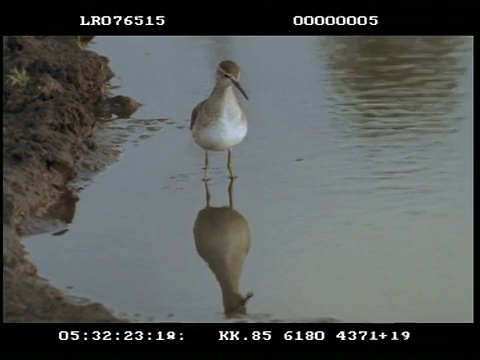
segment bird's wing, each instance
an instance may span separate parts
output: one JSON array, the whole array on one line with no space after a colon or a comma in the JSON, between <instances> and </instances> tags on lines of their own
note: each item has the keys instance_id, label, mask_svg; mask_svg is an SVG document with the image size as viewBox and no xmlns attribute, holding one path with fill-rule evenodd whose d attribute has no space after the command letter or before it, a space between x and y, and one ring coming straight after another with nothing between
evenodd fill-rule
<instances>
[{"instance_id":1,"label":"bird's wing","mask_svg":"<svg viewBox=\"0 0 480 360\"><path fill-rule=\"evenodd\" d=\"M192 111L191 117L190 130L192 130L195 122L199 114L200 108L203 104L206 101L202 101L197 105L195 107Z\"/></svg>"}]
</instances>

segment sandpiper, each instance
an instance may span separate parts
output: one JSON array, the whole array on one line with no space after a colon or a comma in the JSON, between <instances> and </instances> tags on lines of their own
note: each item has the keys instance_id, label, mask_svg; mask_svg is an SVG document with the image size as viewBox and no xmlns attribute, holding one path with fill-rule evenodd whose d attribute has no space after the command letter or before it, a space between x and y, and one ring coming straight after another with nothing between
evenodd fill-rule
<instances>
[{"instance_id":1,"label":"sandpiper","mask_svg":"<svg viewBox=\"0 0 480 360\"><path fill-rule=\"evenodd\" d=\"M233 61L229 60L225 60L219 63L216 72L216 83L214 88L208 98L198 104L192 111L190 128L194 140L205 152L205 167L204 180L208 181L209 156L208 151L228 151L227 167L230 174L230 180L235 178L233 171L231 159L232 148L242 142L246 135L248 126L246 116L235 95L232 85L234 85L248 101L248 97L239 82L240 72L240 66Z\"/></svg>"}]
</instances>

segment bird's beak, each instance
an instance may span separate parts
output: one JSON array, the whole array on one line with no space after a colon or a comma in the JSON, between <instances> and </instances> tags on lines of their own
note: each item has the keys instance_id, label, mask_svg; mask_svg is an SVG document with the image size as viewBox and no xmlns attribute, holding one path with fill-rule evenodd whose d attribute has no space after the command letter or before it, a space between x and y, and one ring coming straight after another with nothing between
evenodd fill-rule
<instances>
[{"instance_id":1,"label":"bird's beak","mask_svg":"<svg viewBox=\"0 0 480 360\"><path fill-rule=\"evenodd\" d=\"M232 83L234 84L237 89L241 92L244 97L248 100L248 97L238 81L234 80L236 79L231 78Z\"/></svg>"}]
</instances>

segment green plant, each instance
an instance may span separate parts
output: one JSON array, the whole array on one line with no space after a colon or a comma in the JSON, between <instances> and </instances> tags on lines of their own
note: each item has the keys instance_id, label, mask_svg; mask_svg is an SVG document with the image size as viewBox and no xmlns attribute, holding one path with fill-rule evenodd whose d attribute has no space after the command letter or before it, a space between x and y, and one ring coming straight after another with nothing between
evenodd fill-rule
<instances>
[{"instance_id":1,"label":"green plant","mask_svg":"<svg viewBox=\"0 0 480 360\"><path fill-rule=\"evenodd\" d=\"M28 84L29 78L27 71L23 68L20 69L16 67L11 71L11 73L7 75L7 81L13 86L18 86L24 88Z\"/></svg>"}]
</instances>

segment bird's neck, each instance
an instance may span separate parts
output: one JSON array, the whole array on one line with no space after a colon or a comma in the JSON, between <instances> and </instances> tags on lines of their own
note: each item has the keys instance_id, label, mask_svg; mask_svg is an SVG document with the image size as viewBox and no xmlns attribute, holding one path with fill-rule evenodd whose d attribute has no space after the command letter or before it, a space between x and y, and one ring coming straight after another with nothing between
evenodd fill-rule
<instances>
[{"instance_id":1,"label":"bird's neck","mask_svg":"<svg viewBox=\"0 0 480 360\"><path fill-rule=\"evenodd\" d=\"M226 85L221 85L217 84L212 91L212 92L210 96L211 99L215 99L215 101L223 100L228 101L236 100L235 94L233 88L232 84Z\"/></svg>"}]
</instances>

